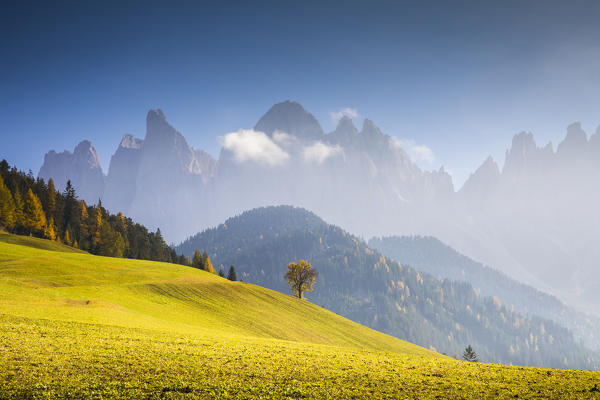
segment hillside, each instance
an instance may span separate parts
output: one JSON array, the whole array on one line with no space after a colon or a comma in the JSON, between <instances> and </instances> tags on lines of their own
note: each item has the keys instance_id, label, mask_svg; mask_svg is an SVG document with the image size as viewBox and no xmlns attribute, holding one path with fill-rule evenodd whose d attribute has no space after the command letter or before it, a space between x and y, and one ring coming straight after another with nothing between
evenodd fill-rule
<instances>
[{"instance_id":1,"label":"hillside","mask_svg":"<svg viewBox=\"0 0 600 400\"><path fill-rule=\"evenodd\" d=\"M586 346L595 350L599 349L600 319L577 311L561 302L558 298L516 281L499 271L491 268L464 256L435 238L418 236L406 237L391 236L387 237L370 239L368 245L387 257L392 258L403 264L409 265L419 270L427 272L439 279L446 279L469 282L483 296L495 296L505 303L509 307L525 315L535 315L552 320L572 330L576 338L583 341Z\"/></svg>"},{"instance_id":2,"label":"hillside","mask_svg":"<svg viewBox=\"0 0 600 400\"><path fill-rule=\"evenodd\" d=\"M533 316L527 317L509 308L494 298L479 296L468 283L437 279L430 275L385 257L370 248L362 241L338 227L327 224L315 215L305 210L286 206L255 209L228 220L217 227L198 234L177 247L177 251L190 256L196 248L207 250L216 267L235 265L239 278L289 294L289 290L283 277L287 262L303 258L311 262L319 272L315 292L307 294L307 298L324 307L372 328L447 354L460 354L467 344L473 344L483 361L552 367L597 368L598 356L577 343L570 331L549 320Z\"/></svg>"},{"instance_id":3,"label":"hillside","mask_svg":"<svg viewBox=\"0 0 600 400\"><path fill-rule=\"evenodd\" d=\"M192 268L173 264L92 256L88 254L64 252L65 246L55 246L52 251L35 248L44 240L0 234L0 301L2 313L22 317L105 324L134 328L146 328L207 334L267 338L422 354L436 355L429 351L361 326L310 303L250 284L229 281L212 274Z\"/></svg>"},{"instance_id":4,"label":"hillside","mask_svg":"<svg viewBox=\"0 0 600 400\"><path fill-rule=\"evenodd\" d=\"M542 394L547 398L588 398L596 393L600 372L552 370L459 362L361 326L307 302L246 283L230 282L203 271L167 263L102 257L70 251L67 247L47 242L49 250L40 249L40 240L0 234L0 379L0 398L12 399L31 398L216 398L229 399L272 398L276 399L309 398L369 399L374 398L472 398L491 397L534 398Z\"/></svg>"}]
</instances>

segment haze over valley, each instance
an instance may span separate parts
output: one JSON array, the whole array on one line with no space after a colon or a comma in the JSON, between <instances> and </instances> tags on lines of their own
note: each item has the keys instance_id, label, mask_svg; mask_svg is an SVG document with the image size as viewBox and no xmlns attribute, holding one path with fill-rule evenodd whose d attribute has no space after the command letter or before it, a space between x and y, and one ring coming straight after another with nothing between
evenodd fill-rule
<instances>
[{"instance_id":1,"label":"haze over valley","mask_svg":"<svg viewBox=\"0 0 600 400\"><path fill-rule=\"evenodd\" d=\"M243 2L143 1L35 1L6 3L0 16L0 136L0 399L449 399L589 399L600 393L600 1L589 0L363 2L359 1Z\"/></svg>"},{"instance_id":2,"label":"haze over valley","mask_svg":"<svg viewBox=\"0 0 600 400\"><path fill-rule=\"evenodd\" d=\"M600 192L595 184L600 176L600 131L588 136L577 122L568 126L565 138L554 148L552 142L540 147L531 133L523 132L514 136L501 170L491 156L473 173L461 188L454 188L451 176L443 170L426 171L418 167L399 143L366 118L360 130L344 115L333 132L325 133L316 119L297 102L286 101L275 105L260 118L254 128L238 130L221 137L222 147L218 161L203 151L190 146L183 135L170 125L162 110L149 110L146 120L146 135L143 139L125 135L111 159L108 174L104 174L93 146L88 140L78 144L73 152L48 152L38 175L43 179L53 178L60 190L69 178L81 197L92 204L100 197L105 207L114 212L121 211L153 229L160 228L168 241L176 243L193 234L220 223L230 216L261 206L287 204L305 208L363 238L392 235L423 235L436 237L468 256L504 272L513 278L553 294L582 310L596 312L595 306L600 300L593 276L599 254L592 244L600 233L596 208Z\"/></svg>"}]
</instances>

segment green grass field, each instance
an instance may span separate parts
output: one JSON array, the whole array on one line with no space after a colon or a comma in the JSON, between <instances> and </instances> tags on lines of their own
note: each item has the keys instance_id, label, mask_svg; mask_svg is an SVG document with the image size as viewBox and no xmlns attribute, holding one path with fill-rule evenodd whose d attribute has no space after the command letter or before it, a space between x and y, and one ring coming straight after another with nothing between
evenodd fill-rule
<instances>
[{"instance_id":1,"label":"green grass field","mask_svg":"<svg viewBox=\"0 0 600 400\"><path fill-rule=\"evenodd\" d=\"M516 367L460 362L361 326L303 300L249 284L229 281L196 269L170 264L92 256L52 242L0 233L0 398L324 398L335 399L368 398L600 398L600 373Z\"/></svg>"}]
</instances>

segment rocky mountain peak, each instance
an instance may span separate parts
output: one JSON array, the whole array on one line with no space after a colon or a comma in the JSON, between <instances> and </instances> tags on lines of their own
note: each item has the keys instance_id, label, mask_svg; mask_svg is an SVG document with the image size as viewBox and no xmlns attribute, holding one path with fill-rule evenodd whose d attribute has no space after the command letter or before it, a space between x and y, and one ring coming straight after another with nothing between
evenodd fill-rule
<instances>
[{"instance_id":1,"label":"rocky mountain peak","mask_svg":"<svg viewBox=\"0 0 600 400\"><path fill-rule=\"evenodd\" d=\"M322 128L314 116L303 108L299 103L289 100L273 105L260 119L255 126L255 130L271 135L278 130L302 139L321 139L324 135Z\"/></svg>"},{"instance_id":2,"label":"rocky mountain peak","mask_svg":"<svg viewBox=\"0 0 600 400\"><path fill-rule=\"evenodd\" d=\"M161 109L151 109L153 110L149 110L147 116L147 122L153 120L157 119L160 120L165 120L166 122L166 117L164 113Z\"/></svg>"},{"instance_id":3,"label":"rocky mountain peak","mask_svg":"<svg viewBox=\"0 0 600 400\"><path fill-rule=\"evenodd\" d=\"M122 138L122 139L119 145L119 148L130 149L140 149L143 143L143 139L135 138L133 135L129 134L125 134Z\"/></svg>"},{"instance_id":4,"label":"rocky mountain peak","mask_svg":"<svg viewBox=\"0 0 600 400\"><path fill-rule=\"evenodd\" d=\"M382 134L380 130L375 124L373 121L369 119L365 119L363 123L362 131L360 132L367 133L372 132Z\"/></svg>"},{"instance_id":5,"label":"rocky mountain peak","mask_svg":"<svg viewBox=\"0 0 600 400\"><path fill-rule=\"evenodd\" d=\"M351 118L347 116L343 116L338 122L338 123L335 130L338 134L356 134L359 132L358 131L353 122Z\"/></svg>"},{"instance_id":6,"label":"rocky mountain peak","mask_svg":"<svg viewBox=\"0 0 600 400\"><path fill-rule=\"evenodd\" d=\"M498 181L501 175L499 167L495 160L490 155L475 172L470 175L470 176L464 184L460 191L465 194L478 198L492 190Z\"/></svg>"},{"instance_id":7,"label":"rocky mountain peak","mask_svg":"<svg viewBox=\"0 0 600 400\"><path fill-rule=\"evenodd\" d=\"M532 133L528 132L521 132L513 137L511 148L506 151L506 156L504 168L504 172L511 173L516 173L520 171L531 163L533 159L537 158L536 156L539 150L537 146Z\"/></svg>"},{"instance_id":8,"label":"rocky mountain peak","mask_svg":"<svg viewBox=\"0 0 600 400\"><path fill-rule=\"evenodd\" d=\"M87 140L83 140L75 147L73 153L66 150L60 153L52 150L47 153L44 158L44 162L38 174L39 177L47 181L49 178L53 178L57 189L60 191L64 190L67 181L70 180L79 198L83 199L87 202L96 202L102 195L104 188L104 175L101 168L99 157L91 142Z\"/></svg>"},{"instance_id":9,"label":"rocky mountain peak","mask_svg":"<svg viewBox=\"0 0 600 400\"><path fill-rule=\"evenodd\" d=\"M82 140L75 148L73 154L77 163L87 163L90 168L101 168L100 161L99 157L95 149L92 144L89 140Z\"/></svg>"},{"instance_id":10,"label":"rocky mountain peak","mask_svg":"<svg viewBox=\"0 0 600 400\"><path fill-rule=\"evenodd\" d=\"M581 155L585 153L588 141L586 132L582 128L579 122L571 123L567 128L567 134L564 140L557 146L557 154L562 157L581 157Z\"/></svg>"}]
</instances>

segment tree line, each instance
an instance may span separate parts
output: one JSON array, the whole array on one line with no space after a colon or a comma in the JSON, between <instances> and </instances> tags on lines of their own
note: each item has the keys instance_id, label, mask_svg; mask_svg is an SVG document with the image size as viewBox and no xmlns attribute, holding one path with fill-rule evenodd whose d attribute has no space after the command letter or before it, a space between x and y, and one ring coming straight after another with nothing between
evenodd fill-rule
<instances>
[{"instance_id":1,"label":"tree line","mask_svg":"<svg viewBox=\"0 0 600 400\"><path fill-rule=\"evenodd\" d=\"M147 228L126 217L121 213L111 214L103 207L100 200L94 205L89 205L83 200L77 198L75 191L69 180L63 193L56 190L53 180L49 179L47 183L42 179L33 177L31 171L27 174L11 166L3 159L0 163L0 227L11 233L34 236L60 242L89 252L97 255L141 259L191 265L189 258L178 254L164 240L159 229L155 232L149 232Z\"/></svg>"},{"instance_id":2,"label":"tree line","mask_svg":"<svg viewBox=\"0 0 600 400\"><path fill-rule=\"evenodd\" d=\"M285 293L289 291L283 266L291 260L302 258L319 267L319 274L314 281L319 289L307 296L310 301L357 322L383 332L423 346L460 357L467 343L478 352L471 360L552 367L587 368L597 369L600 364L600 356L586 348L574 338L572 332L553 321L519 313L499 298L480 296L468 282L442 280L386 257L369 247L361 240L338 227L327 224L308 211L285 206L252 209L230 219L218 227L209 229L190 238L175 249L191 256L195 248L206 249L215 265L235 265L238 273L246 281ZM298 292L297 285L293 285L294 294Z\"/></svg>"}]
</instances>

